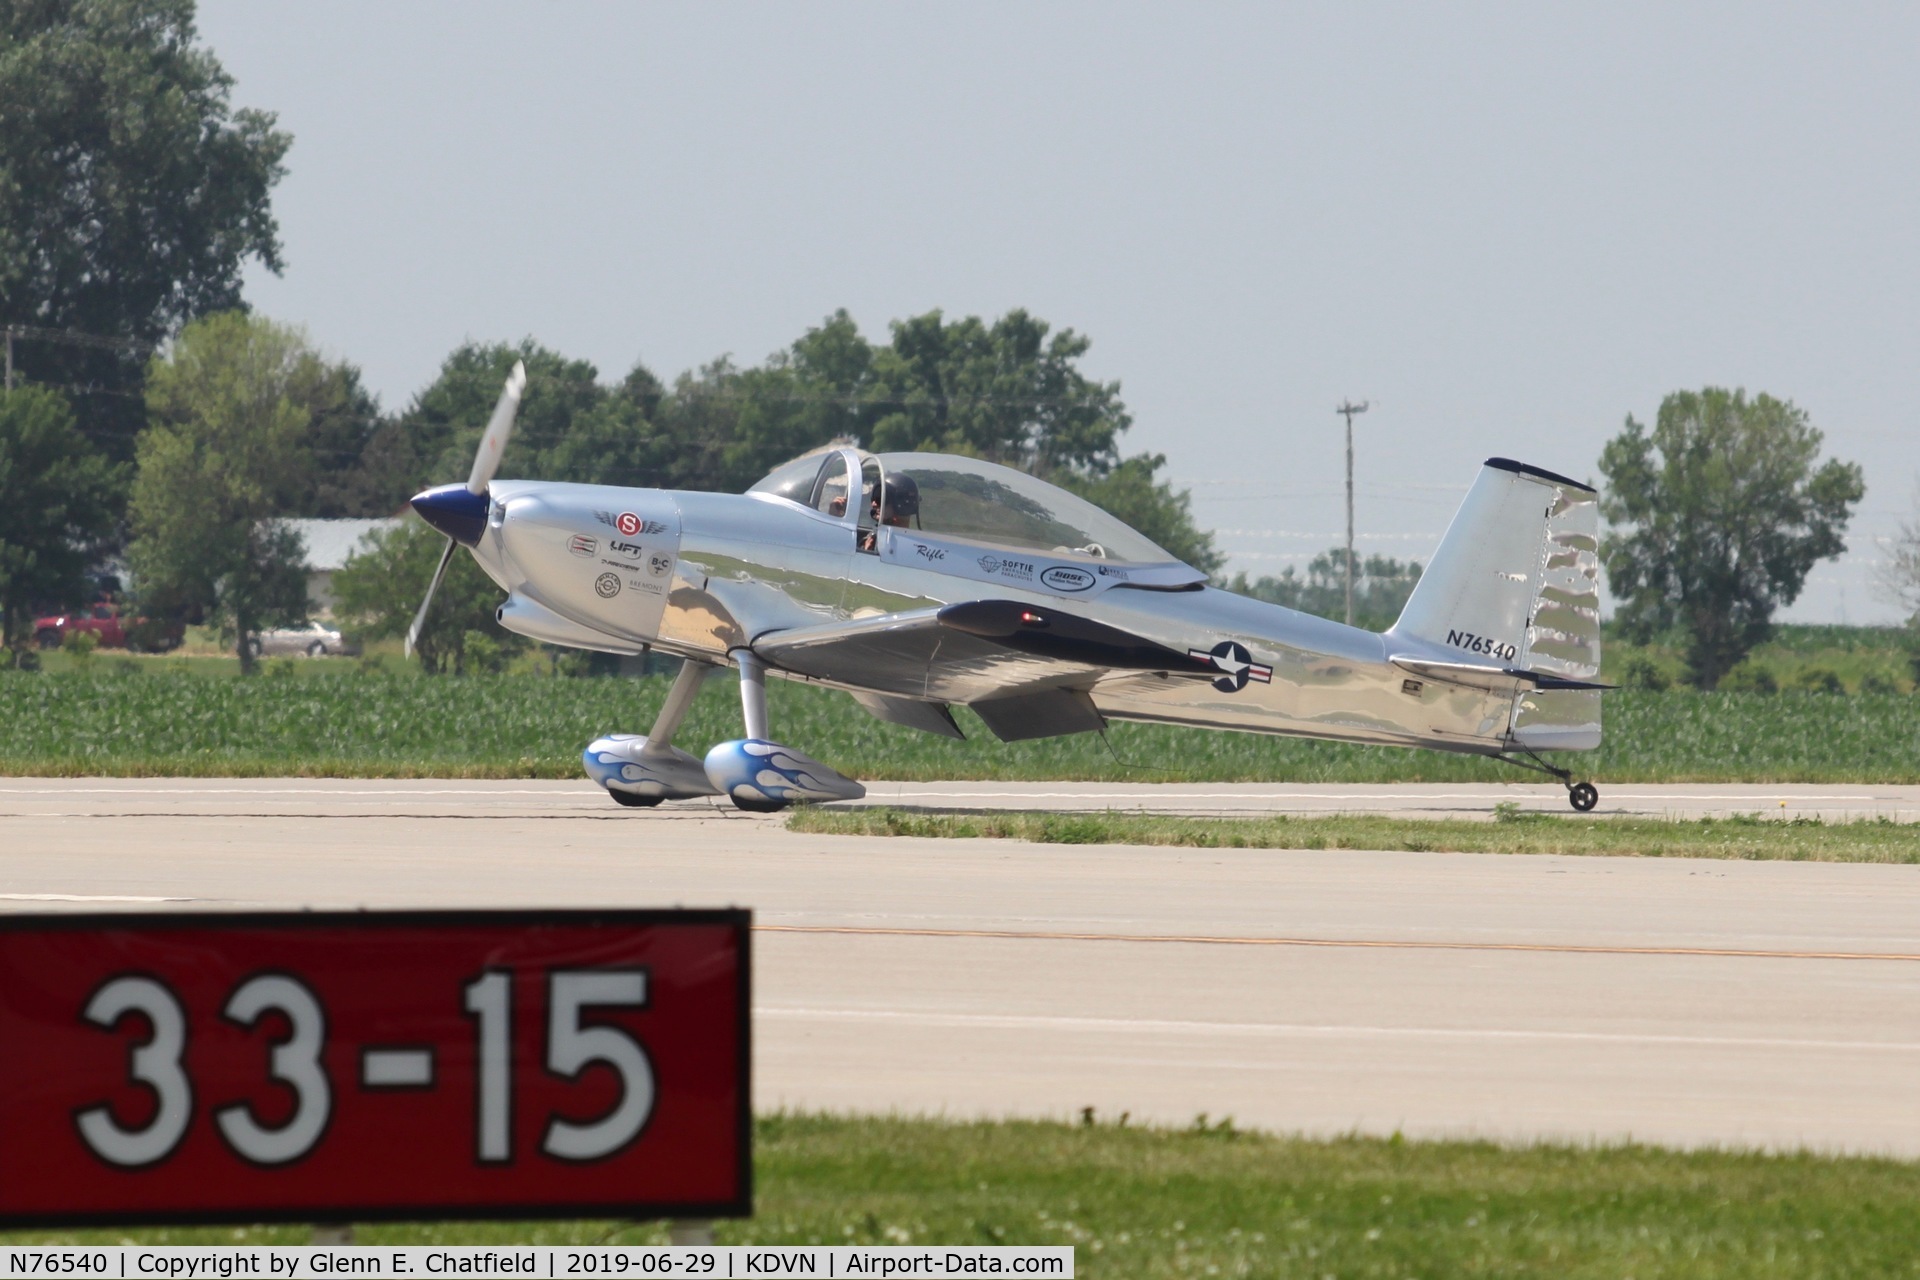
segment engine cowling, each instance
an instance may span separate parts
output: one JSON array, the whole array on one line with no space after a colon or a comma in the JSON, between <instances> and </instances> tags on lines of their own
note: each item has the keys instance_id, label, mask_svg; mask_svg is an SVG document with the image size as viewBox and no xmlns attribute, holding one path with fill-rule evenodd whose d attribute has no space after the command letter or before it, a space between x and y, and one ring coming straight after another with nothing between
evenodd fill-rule
<instances>
[{"instance_id":1,"label":"engine cowling","mask_svg":"<svg viewBox=\"0 0 1920 1280\"><path fill-rule=\"evenodd\" d=\"M503 628L541 642L625 655L637 655L645 650L644 644L620 639L581 625L522 595L513 594L496 610L496 619Z\"/></svg>"},{"instance_id":2,"label":"engine cowling","mask_svg":"<svg viewBox=\"0 0 1920 1280\"><path fill-rule=\"evenodd\" d=\"M498 619L506 628L547 642L619 653L637 653L658 635L678 561L680 531L679 512L669 493L573 485L538 485L514 493L506 481L497 487L506 491L491 521L510 596Z\"/></svg>"}]
</instances>

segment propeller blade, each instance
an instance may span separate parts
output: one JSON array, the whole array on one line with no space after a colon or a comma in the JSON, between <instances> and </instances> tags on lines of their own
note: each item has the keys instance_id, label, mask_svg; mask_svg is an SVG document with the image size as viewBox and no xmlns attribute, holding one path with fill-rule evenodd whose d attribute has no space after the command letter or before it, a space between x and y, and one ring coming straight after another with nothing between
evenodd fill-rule
<instances>
[{"instance_id":1,"label":"propeller blade","mask_svg":"<svg viewBox=\"0 0 1920 1280\"><path fill-rule=\"evenodd\" d=\"M477 495L485 492L496 470L513 428L516 411L526 384L526 372L523 362L517 361L508 378L480 442L472 470L466 486L469 492Z\"/></svg>"},{"instance_id":2,"label":"propeller blade","mask_svg":"<svg viewBox=\"0 0 1920 1280\"><path fill-rule=\"evenodd\" d=\"M405 656L410 659L428 613L429 608L457 547L456 541L448 537L445 548L431 581L426 595L409 628L404 647Z\"/></svg>"}]
</instances>

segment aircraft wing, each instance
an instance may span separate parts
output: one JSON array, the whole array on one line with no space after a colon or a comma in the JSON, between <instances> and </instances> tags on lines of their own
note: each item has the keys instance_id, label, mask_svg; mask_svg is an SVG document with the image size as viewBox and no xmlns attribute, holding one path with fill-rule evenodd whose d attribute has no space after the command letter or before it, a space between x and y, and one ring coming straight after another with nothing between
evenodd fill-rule
<instances>
[{"instance_id":1,"label":"aircraft wing","mask_svg":"<svg viewBox=\"0 0 1920 1280\"><path fill-rule=\"evenodd\" d=\"M1042 606L1002 600L986 600L765 634L752 643L754 652L772 666L797 674L901 698L944 703L1001 703L1024 695L1048 701L1047 724L1064 723L1075 718L1058 695L1069 690L1078 694L1079 720L1099 720L1084 692L1108 674L1152 671L1212 678L1220 673L1211 663L1106 624ZM999 734L990 712L974 706Z\"/></svg>"}]
</instances>

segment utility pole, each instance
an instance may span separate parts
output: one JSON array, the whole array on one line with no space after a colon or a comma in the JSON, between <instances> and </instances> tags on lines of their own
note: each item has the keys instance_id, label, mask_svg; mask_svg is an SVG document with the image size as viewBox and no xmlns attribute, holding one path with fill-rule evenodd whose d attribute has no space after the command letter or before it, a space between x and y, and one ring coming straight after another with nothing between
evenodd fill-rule
<instances>
[{"instance_id":1,"label":"utility pole","mask_svg":"<svg viewBox=\"0 0 1920 1280\"><path fill-rule=\"evenodd\" d=\"M1353 626L1354 558L1353 438L1352 421L1354 415L1367 411L1370 402L1363 401L1356 405L1350 401L1345 401L1334 411L1346 419L1346 552L1345 575L1345 621L1348 626Z\"/></svg>"}]
</instances>

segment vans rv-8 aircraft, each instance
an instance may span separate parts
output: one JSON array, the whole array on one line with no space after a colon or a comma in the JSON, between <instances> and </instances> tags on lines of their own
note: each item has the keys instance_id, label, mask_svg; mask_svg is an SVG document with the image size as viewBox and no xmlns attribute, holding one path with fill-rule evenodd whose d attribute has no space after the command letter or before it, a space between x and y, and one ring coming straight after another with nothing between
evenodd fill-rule
<instances>
[{"instance_id":1,"label":"vans rv-8 aircraft","mask_svg":"<svg viewBox=\"0 0 1920 1280\"><path fill-rule=\"evenodd\" d=\"M496 616L505 628L547 643L632 656L654 648L684 661L649 733L603 736L584 750L586 772L624 806L720 794L753 811L864 796L862 785L773 737L764 691L767 675L842 688L876 718L936 734L963 737L950 707L965 704L1004 742L1097 730L1114 719L1423 748L1492 757L1557 777L1577 811L1594 807L1598 791L1541 753L1593 749L1601 743L1596 499L1588 485L1502 457L1485 462L1394 627L1377 634L1224 591L1103 510L1031 475L967 457L827 447L783 465L741 495L493 479L526 381L517 365L484 433L469 480L421 492L411 505L450 540L407 639L410 651L456 545L465 547L508 595ZM705 678L728 667L738 674L745 734L695 757L672 742Z\"/></svg>"}]
</instances>

